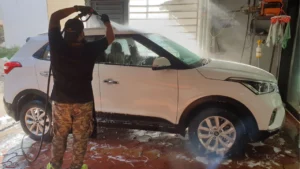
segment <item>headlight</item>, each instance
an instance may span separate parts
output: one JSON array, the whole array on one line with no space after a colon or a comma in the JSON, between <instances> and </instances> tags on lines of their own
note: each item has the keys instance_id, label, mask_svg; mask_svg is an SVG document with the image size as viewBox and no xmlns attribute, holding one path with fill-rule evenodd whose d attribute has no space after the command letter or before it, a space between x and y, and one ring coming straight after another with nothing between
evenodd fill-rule
<instances>
[{"instance_id":1,"label":"headlight","mask_svg":"<svg viewBox=\"0 0 300 169\"><path fill-rule=\"evenodd\" d=\"M265 94L273 92L279 92L278 85L276 83L264 81L260 81L244 79L231 78L227 80L241 83L242 84L253 92L258 95Z\"/></svg>"}]
</instances>

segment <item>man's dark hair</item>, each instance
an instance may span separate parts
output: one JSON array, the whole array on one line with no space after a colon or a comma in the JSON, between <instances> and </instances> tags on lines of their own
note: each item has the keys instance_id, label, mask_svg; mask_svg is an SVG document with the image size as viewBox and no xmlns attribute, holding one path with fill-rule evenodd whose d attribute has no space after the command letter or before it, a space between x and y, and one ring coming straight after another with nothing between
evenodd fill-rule
<instances>
[{"instance_id":1,"label":"man's dark hair","mask_svg":"<svg viewBox=\"0 0 300 169\"><path fill-rule=\"evenodd\" d=\"M69 19L65 24L64 32L65 30L64 38L67 42L71 43L76 42L79 36L82 32L84 28L84 26L82 22L78 19Z\"/></svg>"}]
</instances>

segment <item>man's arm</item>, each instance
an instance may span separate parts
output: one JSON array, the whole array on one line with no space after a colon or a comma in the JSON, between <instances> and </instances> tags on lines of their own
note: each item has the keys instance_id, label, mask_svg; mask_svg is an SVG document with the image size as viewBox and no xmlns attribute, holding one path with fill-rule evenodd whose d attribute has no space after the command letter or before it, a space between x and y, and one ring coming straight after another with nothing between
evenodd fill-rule
<instances>
[{"instance_id":1,"label":"man's arm","mask_svg":"<svg viewBox=\"0 0 300 169\"><path fill-rule=\"evenodd\" d=\"M112 26L111 26L110 22L106 22L108 23L105 23L106 29L106 37L108 42L108 46L109 45L114 41L115 37Z\"/></svg>"},{"instance_id":2,"label":"man's arm","mask_svg":"<svg viewBox=\"0 0 300 169\"><path fill-rule=\"evenodd\" d=\"M101 17L102 22L103 22L107 29L106 30L106 38L109 46L113 41L114 41L115 37L110 21L110 20L107 14L102 14Z\"/></svg>"},{"instance_id":3,"label":"man's arm","mask_svg":"<svg viewBox=\"0 0 300 169\"><path fill-rule=\"evenodd\" d=\"M50 30L54 28L60 28L60 20L64 19L65 18L75 12L77 12L77 10L73 7L69 8L67 8L59 10L53 13L50 18L49 29Z\"/></svg>"}]
</instances>

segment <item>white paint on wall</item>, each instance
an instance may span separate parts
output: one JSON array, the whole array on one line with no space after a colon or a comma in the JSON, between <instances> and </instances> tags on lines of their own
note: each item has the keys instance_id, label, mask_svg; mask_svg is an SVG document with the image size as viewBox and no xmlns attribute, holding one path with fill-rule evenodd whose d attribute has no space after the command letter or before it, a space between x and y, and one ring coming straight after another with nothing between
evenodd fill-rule
<instances>
[{"instance_id":1,"label":"white paint on wall","mask_svg":"<svg viewBox=\"0 0 300 169\"><path fill-rule=\"evenodd\" d=\"M52 13L53 13L58 10L65 8L74 7L72 6L79 5L85 5L85 1L83 0L45 0L47 1L48 11L48 18L50 19ZM61 21L61 27L64 27L65 23L68 19L74 18L77 14L78 13L75 13L62 20Z\"/></svg>"},{"instance_id":2,"label":"white paint on wall","mask_svg":"<svg viewBox=\"0 0 300 169\"><path fill-rule=\"evenodd\" d=\"M6 42L5 43L7 47L17 46L21 46L26 43L26 40L28 37L35 36L38 34L47 32L48 24L47 5L46 0L1 0L0 5L2 12L3 23L5 32L5 38Z\"/></svg>"}]
</instances>

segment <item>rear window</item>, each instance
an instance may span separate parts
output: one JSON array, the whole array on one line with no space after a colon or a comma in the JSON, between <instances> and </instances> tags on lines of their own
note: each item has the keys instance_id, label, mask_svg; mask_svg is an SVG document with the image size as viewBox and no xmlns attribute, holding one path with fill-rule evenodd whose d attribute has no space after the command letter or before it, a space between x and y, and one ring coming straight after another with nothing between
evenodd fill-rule
<instances>
[{"instance_id":1,"label":"rear window","mask_svg":"<svg viewBox=\"0 0 300 169\"><path fill-rule=\"evenodd\" d=\"M46 50L49 45L47 44L49 43L46 44L33 54L33 58L34 57L38 59L42 59L42 57Z\"/></svg>"}]
</instances>

